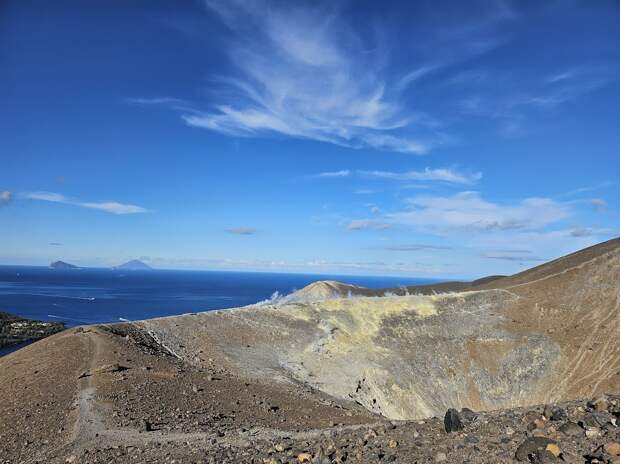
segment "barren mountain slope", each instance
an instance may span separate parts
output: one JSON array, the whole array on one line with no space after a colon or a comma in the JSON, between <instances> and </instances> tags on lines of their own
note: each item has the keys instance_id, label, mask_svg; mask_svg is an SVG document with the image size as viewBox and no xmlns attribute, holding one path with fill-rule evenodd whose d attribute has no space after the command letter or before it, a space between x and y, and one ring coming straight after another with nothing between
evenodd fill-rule
<instances>
[{"instance_id":1,"label":"barren mountain slope","mask_svg":"<svg viewBox=\"0 0 620 464\"><path fill-rule=\"evenodd\" d=\"M499 288L435 295L336 298L332 296L366 295L368 290L336 283L318 284L279 303L127 323L74 329L53 336L0 359L0 397L4 403L0 419L0 463L31 462L65 463L131 462L205 462L260 462L277 457L282 462L303 462L305 449L315 458L328 448L328 462L430 462L438 452L446 452L454 462L510 462L520 442L533 433L529 422L542 415L542 408L505 409L620 392L620 244L617 239L521 274L480 284ZM465 433L446 436L440 421L406 422L394 429L386 419L416 419L442 415L451 407L504 411L488 413L466 427ZM566 454L590 452L619 434L611 424L600 424L598 435L578 435L560 444ZM564 406L570 420L593 427L583 402ZM605 411L620 415L620 402L615 398ZM556 427L539 433L558 439Z\"/></svg>"},{"instance_id":2,"label":"barren mountain slope","mask_svg":"<svg viewBox=\"0 0 620 464\"><path fill-rule=\"evenodd\" d=\"M439 414L449 407L470 407L476 409L494 409L592 395L605 391L616 391L620 383L620 250L615 240L535 269L531 274L532 282L523 282L523 275L517 276L514 285L503 284L508 278L485 284L503 287L470 292L423 296L324 299L321 294L316 301L294 302L146 321L139 324L153 333L182 358L191 360L192 353L203 348L206 340L224 353L229 361L250 376L281 381L301 381L338 398L353 399L372 411L394 419L409 419Z\"/></svg>"},{"instance_id":3,"label":"barren mountain slope","mask_svg":"<svg viewBox=\"0 0 620 464\"><path fill-rule=\"evenodd\" d=\"M362 287L334 281L317 281L285 297L283 301L289 303L301 303L327 299L344 298L352 296L375 296L375 290Z\"/></svg>"},{"instance_id":4,"label":"barren mountain slope","mask_svg":"<svg viewBox=\"0 0 620 464\"><path fill-rule=\"evenodd\" d=\"M581 250L529 269L517 274L488 282L482 282L475 287L482 288L503 288L515 285L536 281L540 279L561 273L573 268L577 268L598 258L608 253L616 252L620 246L620 238L616 238Z\"/></svg>"}]
</instances>

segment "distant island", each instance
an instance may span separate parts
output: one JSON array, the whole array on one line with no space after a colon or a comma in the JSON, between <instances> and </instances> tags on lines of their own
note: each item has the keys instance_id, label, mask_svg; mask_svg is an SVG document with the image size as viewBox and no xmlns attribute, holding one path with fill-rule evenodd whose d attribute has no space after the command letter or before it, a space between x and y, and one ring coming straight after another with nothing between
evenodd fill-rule
<instances>
[{"instance_id":1,"label":"distant island","mask_svg":"<svg viewBox=\"0 0 620 464\"><path fill-rule=\"evenodd\" d=\"M78 266L62 261L55 261L50 264L49 267L53 269L78 269Z\"/></svg>"},{"instance_id":2,"label":"distant island","mask_svg":"<svg viewBox=\"0 0 620 464\"><path fill-rule=\"evenodd\" d=\"M139 260L131 260L123 264L116 266L113 267L113 269L126 270L152 270L152 267L151 267L145 263Z\"/></svg>"}]
</instances>

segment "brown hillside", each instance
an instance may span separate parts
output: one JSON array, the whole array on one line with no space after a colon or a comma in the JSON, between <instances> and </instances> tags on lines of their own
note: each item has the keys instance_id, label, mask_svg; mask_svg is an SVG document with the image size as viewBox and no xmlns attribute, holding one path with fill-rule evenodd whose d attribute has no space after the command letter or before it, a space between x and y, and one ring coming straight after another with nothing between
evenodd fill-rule
<instances>
[{"instance_id":1,"label":"brown hillside","mask_svg":"<svg viewBox=\"0 0 620 464\"><path fill-rule=\"evenodd\" d=\"M443 462L510 462L528 437L544 437L558 444L565 462L596 462L587 457L620 438L619 429L612 424L620 415L620 401L612 395L600 400L595 407L580 399L620 393L620 240L612 240L513 276L462 285L461 291L437 295L375 296L366 289L332 282L315 285L291 299L247 307L126 323L73 329L50 337L0 359L0 463L221 462L235 463L320 462L434 462L441 452L449 456ZM465 424L463 432L446 434L441 418L448 408L476 410L480 417ZM560 431L563 427L573 428L570 437ZM552 404L546 413L538 404ZM559 407L556 420L547 421Z\"/></svg>"}]
</instances>

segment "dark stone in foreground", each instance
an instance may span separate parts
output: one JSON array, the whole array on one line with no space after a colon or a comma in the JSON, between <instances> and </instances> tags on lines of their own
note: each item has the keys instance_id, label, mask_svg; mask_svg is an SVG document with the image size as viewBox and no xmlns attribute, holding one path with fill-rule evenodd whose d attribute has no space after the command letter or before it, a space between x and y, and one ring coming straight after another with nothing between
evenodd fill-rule
<instances>
[{"instance_id":1,"label":"dark stone in foreground","mask_svg":"<svg viewBox=\"0 0 620 464\"><path fill-rule=\"evenodd\" d=\"M24 342L38 340L46 337L63 330L65 326L61 323L37 321L25 319L5 312L0 312L0 348Z\"/></svg>"},{"instance_id":2,"label":"dark stone in foreground","mask_svg":"<svg viewBox=\"0 0 620 464\"><path fill-rule=\"evenodd\" d=\"M584 430L577 424L573 422L568 421L559 428L559 431L565 435L570 436L578 437L584 435Z\"/></svg>"},{"instance_id":3,"label":"dark stone in foreground","mask_svg":"<svg viewBox=\"0 0 620 464\"><path fill-rule=\"evenodd\" d=\"M149 432L153 430L152 427L151 423L147 420L145 419L141 419L138 424L138 427L140 431L145 432Z\"/></svg>"},{"instance_id":4,"label":"dark stone in foreground","mask_svg":"<svg viewBox=\"0 0 620 464\"><path fill-rule=\"evenodd\" d=\"M458 412L456 409L450 408L446 413L444 417L444 423L445 429L447 433L463 430L464 427Z\"/></svg>"},{"instance_id":5,"label":"dark stone in foreground","mask_svg":"<svg viewBox=\"0 0 620 464\"><path fill-rule=\"evenodd\" d=\"M526 462L531 462L535 460L539 462L543 456L546 458L554 458L553 455L547 457L546 448L548 444L555 444L555 441L544 437L530 437L523 442L518 448L515 454L515 458L519 461Z\"/></svg>"},{"instance_id":6,"label":"dark stone in foreground","mask_svg":"<svg viewBox=\"0 0 620 464\"><path fill-rule=\"evenodd\" d=\"M477 419L478 415L472 410L468 408L462 408L461 411L460 415L462 419L466 422L473 422Z\"/></svg>"}]
</instances>

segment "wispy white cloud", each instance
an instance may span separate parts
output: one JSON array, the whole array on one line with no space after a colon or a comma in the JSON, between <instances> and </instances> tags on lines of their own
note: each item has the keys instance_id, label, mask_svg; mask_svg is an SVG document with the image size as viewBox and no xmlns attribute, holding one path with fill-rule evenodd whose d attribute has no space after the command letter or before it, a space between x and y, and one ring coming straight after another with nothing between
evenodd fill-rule
<instances>
[{"instance_id":1,"label":"wispy white cloud","mask_svg":"<svg viewBox=\"0 0 620 464\"><path fill-rule=\"evenodd\" d=\"M432 250L436 251L443 250L449 250L453 248L450 246L436 245L428 244L411 244L407 245L397 245L385 247L386 250L391 251L411 251Z\"/></svg>"},{"instance_id":2,"label":"wispy white cloud","mask_svg":"<svg viewBox=\"0 0 620 464\"><path fill-rule=\"evenodd\" d=\"M237 227L233 228L230 228L226 229L226 232L236 235L253 235L257 233L257 231L255 228L247 227Z\"/></svg>"},{"instance_id":3,"label":"wispy white cloud","mask_svg":"<svg viewBox=\"0 0 620 464\"><path fill-rule=\"evenodd\" d=\"M576 230L572 228L560 228L553 230L518 230L496 231L492 233L470 234L467 243L470 247L487 251L483 253L499 255L518 255L544 257L552 259L594 244L609 238L609 231L591 229L593 234L582 233L572 234Z\"/></svg>"},{"instance_id":4,"label":"wispy white cloud","mask_svg":"<svg viewBox=\"0 0 620 464\"><path fill-rule=\"evenodd\" d=\"M551 74L544 79L545 86L538 89L533 88L525 94L511 99L507 102L508 106L530 105L536 107L544 109L552 109L562 104L575 100L599 89L616 79L615 72L606 67L598 66L593 66L587 67L583 67L564 70L556 73Z\"/></svg>"},{"instance_id":5,"label":"wispy white cloud","mask_svg":"<svg viewBox=\"0 0 620 464\"><path fill-rule=\"evenodd\" d=\"M316 272L326 272L327 270L334 269L357 272L361 272L398 273L406 273L410 275L437 275L445 271L442 266L437 265L437 263L432 264L397 262L389 262L379 261L361 262L343 261L313 260L303 263L303 267L314 270Z\"/></svg>"},{"instance_id":6,"label":"wispy white cloud","mask_svg":"<svg viewBox=\"0 0 620 464\"><path fill-rule=\"evenodd\" d=\"M148 210L140 206L115 202L84 202L69 198L61 194L52 192L32 192L24 194L25 198L33 200L61 203L92 209L94 209L110 213L120 215L144 213L148 212Z\"/></svg>"},{"instance_id":7,"label":"wispy white cloud","mask_svg":"<svg viewBox=\"0 0 620 464\"><path fill-rule=\"evenodd\" d=\"M234 0L206 0L207 8L216 14L228 28L232 38L223 44L234 68L227 76L211 76L211 86L214 96L211 110L185 112L182 117L186 124L238 137L256 137L276 135L327 142L353 148L367 148L413 154L425 154L436 145L445 143L447 136L436 131L442 124L418 108L412 108L405 94L418 81L443 68L479 55L497 46L499 42L489 31L499 22L509 17L493 5L478 14L464 27L462 23L444 25L438 37L427 35L426 39L434 43L436 52L433 57L418 52L413 66L392 65L389 58L392 45L376 38L385 34L378 32L375 37L360 35L333 4L304 6L298 3L276 3L264 1L245 2ZM373 30L388 29L387 25L373 24Z\"/></svg>"},{"instance_id":8,"label":"wispy white cloud","mask_svg":"<svg viewBox=\"0 0 620 464\"><path fill-rule=\"evenodd\" d=\"M472 185L482 179L482 172L461 172L455 169L445 168L439 168L433 169L428 167L422 170L414 170L398 172L378 170L345 170L325 172L319 174L315 177L328 178L336 178L349 177L355 175L370 178L382 179L400 181L440 182L457 184Z\"/></svg>"},{"instance_id":9,"label":"wispy white cloud","mask_svg":"<svg viewBox=\"0 0 620 464\"><path fill-rule=\"evenodd\" d=\"M566 206L548 198L527 198L515 204L507 205L502 205L485 200L476 192L461 192L452 196L439 196L421 195L408 199L409 211L393 213L387 216L393 222L441 231L453 229L468 229L492 231L528 229L538 229L566 218L570 213Z\"/></svg>"},{"instance_id":10,"label":"wispy white cloud","mask_svg":"<svg viewBox=\"0 0 620 464\"><path fill-rule=\"evenodd\" d=\"M522 136L528 133L528 130L521 119L515 115L511 119L507 119L501 122L499 128L499 134L506 138L517 138Z\"/></svg>"},{"instance_id":11,"label":"wispy white cloud","mask_svg":"<svg viewBox=\"0 0 620 464\"><path fill-rule=\"evenodd\" d=\"M477 86L481 84L487 83L490 78L490 72L486 69L476 68L474 69L470 69L463 71L457 73L448 78L445 82L445 84L450 85L455 85L460 87L467 86Z\"/></svg>"},{"instance_id":12,"label":"wispy white cloud","mask_svg":"<svg viewBox=\"0 0 620 464\"><path fill-rule=\"evenodd\" d=\"M544 80L545 83L551 84L567 80L573 78L577 73L577 71L573 69L574 70L568 70L549 75Z\"/></svg>"},{"instance_id":13,"label":"wispy white cloud","mask_svg":"<svg viewBox=\"0 0 620 464\"><path fill-rule=\"evenodd\" d=\"M523 262L544 262L549 260L542 257L529 255L519 254L500 254L488 253L483 255L484 258L498 260L508 261Z\"/></svg>"},{"instance_id":14,"label":"wispy white cloud","mask_svg":"<svg viewBox=\"0 0 620 464\"><path fill-rule=\"evenodd\" d=\"M99 210L119 215L130 214L145 213L148 211L144 208L139 206L128 204L124 204L116 202L103 202L99 203L87 202L79 202L75 203L70 203L87 208Z\"/></svg>"},{"instance_id":15,"label":"wispy white cloud","mask_svg":"<svg viewBox=\"0 0 620 464\"><path fill-rule=\"evenodd\" d=\"M558 229L574 213L572 202L559 202L553 199L534 197L500 203L487 200L477 192L465 191L452 195L417 195L405 200L406 207L399 211L381 212L379 219L359 218L348 222L348 230L382 230L392 227L396 230L410 230L414 233L441 237L442 243L428 245L420 244L387 246L387 249L395 251L410 251L447 249L457 244L463 253L471 255L472 251L479 250L478 259L502 261L511 261L524 264L540 260L544 257L554 257L590 245L605 235L600 229L587 236L583 230L569 229Z\"/></svg>"},{"instance_id":16,"label":"wispy white cloud","mask_svg":"<svg viewBox=\"0 0 620 464\"><path fill-rule=\"evenodd\" d=\"M576 228L571 230L570 232L570 236L573 237L588 237L592 235L593 235L593 231L591 228L585 227L578 227Z\"/></svg>"},{"instance_id":17,"label":"wispy white cloud","mask_svg":"<svg viewBox=\"0 0 620 464\"><path fill-rule=\"evenodd\" d=\"M601 66L603 65L565 69L540 78L533 78L525 73L510 73L490 68L484 70L464 72L448 79L447 82L457 84L466 95L455 99L455 103L461 114L468 116L474 116L497 121L499 135L508 138L521 137L540 128L533 122L533 118L540 114L553 111L564 105L573 103L617 80L618 74L615 65Z\"/></svg>"},{"instance_id":18,"label":"wispy white cloud","mask_svg":"<svg viewBox=\"0 0 620 464\"><path fill-rule=\"evenodd\" d=\"M376 193L376 191L371 189L357 189L353 192L356 194L361 195L370 195Z\"/></svg>"},{"instance_id":19,"label":"wispy white cloud","mask_svg":"<svg viewBox=\"0 0 620 464\"><path fill-rule=\"evenodd\" d=\"M136 97L138 98L128 98L125 100L129 103L139 105L182 105L187 103L184 100L172 97L160 97L142 98Z\"/></svg>"},{"instance_id":20,"label":"wispy white cloud","mask_svg":"<svg viewBox=\"0 0 620 464\"><path fill-rule=\"evenodd\" d=\"M380 221L372 220L354 220L350 221L346 228L349 230L367 230L371 229L378 230L383 230L391 228L392 224Z\"/></svg>"},{"instance_id":21,"label":"wispy white cloud","mask_svg":"<svg viewBox=\"0 0 620 464\"><path fill-rule=\"evenodd\" d=\"M214 83L226 88L233 97L215 106L215 110L182 116L187 124L237 136L260 136L272 134L323 141L356 148L369 147L420 154L428 150L428 144L397 135L384 133L406 127L410 116L398 100L388 89L374 57L363 52L361 41L347 25L332 11L325 11L318 7L310 9L297 5L284 8L262 2L208 1L207 6L217 14L229 28L235 38L226 46L230 59L237 69L238 76L215 79Z\"/></svg>"},{"instance_id":22,"label":"wispy white cloud","mask_svg":"<svg viewBox=\"0 0 620 464\"><path fill-rule=\"evenodd\" d=\"M382 150L404 153L409 153L421 155L428 153L433 143L422 140L415 140L409 137L397 136L391 134L375 133L368 133L360 137L362 144L360 147L365 144L371 147Z\"/></svg>"},{"instance_id":23,"label":"wispy white cloud","mask_svg":"<svg viewBox=\"0 0 620 464\"><path fill-rule=\"evenodd\" d=\"M129 103L143 105L168 105L181 113L182 120L189 126L202 128L236 137L263 137L275 135L326 142L356 149L365 148L422 155L439 145L454 142L442 129L448 122L431 116L421 107L413 105L408 93L435 75L490 51L503 43L506 35L500 26L519 17L518 12L503 1L481 2L471 8L471 15L458 10L449 15L442 9L429 8L409 18L374 17L371 24L360 26L348 20L351 16L340 14L340 2L315 2L311 4L257 0L251 2L236 0L204 0L207 9L222 21L230 33L218 37L219 45L229 58L232 69L220 75L209 75L210 109L172 97L128 98ZM461 71L453 82L471 80L471 71ZM397 48L407 50L406 59L393 51Z\"/></svg>"},{"instance_id":24,"label":"wispy white cloud","mask_svg":"<svg viewBox=\"0 0 620 464\"><path fill-rule=\"evenodd\" d=\"M330 178L332 178L347 177L351 175L351 171L349 170L341 170L337 171L323 172L317 175L317 177Z\"/></svg>"},{"instance_id":25,"label":"wispy white cloud","mask_svg":"<svg viewBox=\"0 0 620 464\"><path fill-rule=\"evenodd\" d=\"M486 95L478 94L469 96L457 101L457 106L462 114L469 116L474 116L497 121L499 135L508 138L518 138L537 130L536 126L532 123L532 118L537 114L555 110L561 106L575 102L607 85L611 81L607 76L587 78L579 81L571 81L569 77L559 80L552 87L538 88L531 86L520 91L507 92L503 90L486 91ZM518 84L513 84L516 88ZM498 76L497 80L501 80Z\"/></svg>"},{"instance_id":26,"label":"wispy white cloud","mask_svg":"<svg viewBox=\"0 0 620 464\"><path fill-rule=\"evenodd\" d=\"M547 75L543 81L549 89L574 89L578 95L594 90L603 85L605 85L617 79L617 71L613 65L583 65L566 69Z\"/></svg>"},{"instance_id":27,"label":"wispy white cloud","mask_svg":"<svg viewBox=\"0 0 620 464\"><path fill-rule=\"evenodd\" d=\"M507 248L507 249L488 250L480 255L486 259L517 262L524 264L532 262L541 262L548 261L548 258L543 257L533 254L532 250L524 249Z\"/></svg>"},{"instance_id":28,"label":"wispy white cloud","mask_svg":"<svg viewBox=\"0 0 620 464\"><path fill-rule=\"evenodd\" d=\"M423 170L419 171L414 170L401 172L383 171L378 170L372 171L359 171L359 173L365 176L386 179L404 181L438 181L459 184L474 184L482 178L482 172L466 173L455 170L447 168L432 169L427 167Z\"/></svg>"},{"instance_id":29,"label":"wispy white cloud","mask_svg":"<svg viewBox=\"0 0 620 464\"><path fill-rule=\"evenodd\" d=\"M69 200L63 195L57 193L49 192L34 192L25 194L26 198L34 200L39 200L51 202L69 203Z\"/></svg>"},{"instance_id":30,"label":"wispy white cloud","mask_svg":"<svg viewBox=\"0 0 620 464\"><path fill-rule=\"evenodd\" d=\"M438 63L434 64L430 64L424 65L418 68L413 69L406 74L400 78L396 84L396 88L399 90L405 90L416 81L424 77L433 71L441 67Z\"/></svg>"},{"instance_id":31,"label":"wispy white cloud","mask_svg":"<svg viewBox=\"0 0 620 464\"><path fill-rule=\"evenodd\" d=\"M9 191L0 191L0 207L5 206L10 203L13 197L12 193Z\"/></svg>"},{"instance_id":32,"label":"wispy white cloud","mask_svg":"<svg viewBox=\"0 0 620 464\"><path fill-rule=\"evenodd\" d=\"M322 259L314 259L293 261L278 259L271 260L247 259L182 258L153 257L148 260L150 265L157 268L223 269L232 270L269 270L289 272L318 273L328 273L343 272L355 274L368 274L370 271L373 275L387 273L392 274L396 273L416 276L445 274L446 270L437 263L422 263L395 261L338 261ZM118 261L109 260L106 265L113 264Z\"/></svg>"},{"instance_id":33,"label":"wispy white cloud","mask_svg":"<svg viewBox=\"0 0 620 464\"><path fill-rule=\"evenodd\" d=\"M596 90L607 84L607 80L603 78L585 80L558 88L548 92L535 94L518 98L510 103L515 106L524 105L530 105L545 109L552 109L562 104L575 100L580 97Z\"/></svg>"},{"instance_id":34,"label":"wispy white cloud","mask_svg":"<svg viewBox=\"0 0 620 464\"><path fill-rule=\"evenodd\" d=\"M586 193L613 186L616 183L609 181L605 181L594 185L585 186L570 190L559 195L557 195L557 198L562 198L571 197L582 194L582 193Z\"/></svg>"},{"instance_id":35,"label":"wispy white cloud","mask_svg":"<svg viewBox=\"0 0 620 464\"><path fill-rule=\"evenodd\" d=\"M598 211L600 212L605 210L606 209L608 204L605 200L599 198L595 198L590 200L590 204Z\"/></svg>"}]
</instances>

